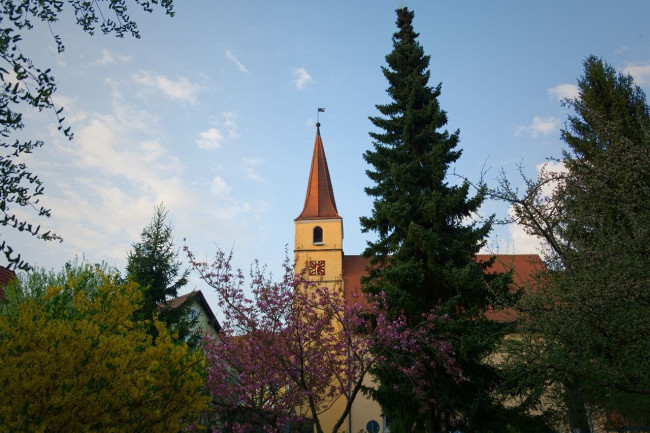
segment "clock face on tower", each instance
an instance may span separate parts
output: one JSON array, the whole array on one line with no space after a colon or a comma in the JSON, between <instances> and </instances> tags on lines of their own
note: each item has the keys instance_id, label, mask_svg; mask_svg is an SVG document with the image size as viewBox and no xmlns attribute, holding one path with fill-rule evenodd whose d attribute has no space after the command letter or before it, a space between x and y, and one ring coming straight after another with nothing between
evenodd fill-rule
<instances>
[{"instance_id":1,"label":"clock face on tower","mask_svg":"<svg viewBox=\"0 0 650 433\"><path fill-rule=\"evenodd\" d=\"M323 260L317 260L313 261L309 261L309 267L308 265L309 275L314 276L321 276L325 274L325 261Z\"/></svg>"}]
</instances>

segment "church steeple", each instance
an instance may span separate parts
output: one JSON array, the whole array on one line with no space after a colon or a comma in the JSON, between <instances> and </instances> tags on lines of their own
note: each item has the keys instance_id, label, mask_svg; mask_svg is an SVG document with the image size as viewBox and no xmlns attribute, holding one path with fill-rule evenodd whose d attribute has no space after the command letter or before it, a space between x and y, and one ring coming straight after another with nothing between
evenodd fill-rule
<instances>
[{"instance_id":1,"label":"church steeple","mask_svg":"<svg viewBox=\"0 0 650 433\"><path fill-rule=\"evenodd\" d=\"M317 129L307 189L303 211L295 220L323 219L341 218L338 213L334 197L333 190L320 132L320 123L316 123Z\"/></svg>"},{"instance_id":2,"label":"church steeple","mask_svg":"<svg viewBox=\"0 0 650 433\"><path fill-rule=\"evenodd\" d=\"M331 287L341 286L343 251L343 219L339 216L334 199L333 190L320 132L320 123L316 123L317 129L306 195L302 213L294 220L295 232L294 252L295 256L295 272L300 274L306 271L308 277L318 281Z\"/></svg>"}]
</instances>

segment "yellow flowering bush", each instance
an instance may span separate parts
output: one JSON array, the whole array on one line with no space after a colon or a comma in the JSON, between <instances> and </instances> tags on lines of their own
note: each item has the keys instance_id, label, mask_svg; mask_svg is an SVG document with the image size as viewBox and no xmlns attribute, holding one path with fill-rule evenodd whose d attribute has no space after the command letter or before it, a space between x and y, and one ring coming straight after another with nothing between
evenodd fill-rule
<instances>
[{"instance_id":1,"label":"yellow flowering bush","mask_svg":"<svg viewBox=\"0 0 650 433\"><path fill-rule=\"evenodd\" d=\"M0 308L0 432L177 432L198 417L210 401L202 392L204 384L204 357L201 350L189 350L186 344L175 344L162 323L154 322L159 334L154 343L147 331L148 323L133 321L133 314L139 307L143 295L135 283L118 284L113 278L95 274L96 285L89 287L87 283L73 277L63 285L52 286L32 296L24 296L10 308Z\"/></svg>"}]
</instances>

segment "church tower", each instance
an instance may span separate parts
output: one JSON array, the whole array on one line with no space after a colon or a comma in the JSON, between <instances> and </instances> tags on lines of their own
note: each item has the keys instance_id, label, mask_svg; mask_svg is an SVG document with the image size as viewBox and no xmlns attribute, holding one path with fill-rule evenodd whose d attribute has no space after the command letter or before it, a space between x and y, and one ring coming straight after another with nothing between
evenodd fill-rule
<instances>
[{"instance_id":1,"label":"church tower","mask_svg":"<svg viewBox=\"0 0 650 433\"><path fill-rule=\"evenodd\" d=\"M343 256L343 223L336 206L331 179L320 133L320 123L316 123L317 128L304 206L300 215L294 220L295 228L295 243L294 247L295 261L294 273L305 273L309 279L331 289L341 289L345 297L361 293L360 279L368 260L361 256ZM341 430L349 432L360 432L385 433L385 427L380 430L379 425L382 420L380 407L375 401L359 393L356 398ZM318 416L324 431L331 431L337 420L343 412L347 403L345 396L339 396L329 409ZM369 374L364 380L364 386L372 387L376 385Z\"/></svg>"},{"instance_id":2,"label":"church tower","mask_svg":"<svg viewBox=\"0 0 650 433\"><path fill-rule=\"evenodd\" d=\"M316 123L316 135L304 206L300 215L294 220L295 228L295 243L294 247L295 261L295 272L300 273L304 271L310 279L321 282L331 288L341 284L343 256L343 228L342 219L337 210L331 181L320 132L320 123Z\"/></svg>"}]
</instances>

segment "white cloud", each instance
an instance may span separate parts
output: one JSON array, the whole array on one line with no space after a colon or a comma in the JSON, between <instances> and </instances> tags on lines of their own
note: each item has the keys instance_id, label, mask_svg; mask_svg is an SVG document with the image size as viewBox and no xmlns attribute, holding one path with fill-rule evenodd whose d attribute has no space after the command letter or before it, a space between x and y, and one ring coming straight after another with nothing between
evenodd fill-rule
<instances>
[{"instance_id":1,"label":"white cloud","mask_svg":"<svg viewBox=\"0 0 650 433\"><path fill-rule=\"evenodd\" d=\"M233 112L222 112L221 115L223 119L223 126L227 131L227 136L229 140L233 140L239 138L239 134L236 130L237 125L236 122L237 114Z\"/></svg>"},{"instance_id":2,"label":"white cloud","mask_svg":"<svg viewBox=\"0 0 650 433\"><path fill-rule=\"evenodd\" d=\"M138 240L141 231L149 222L155 205L161 203L169 210L177 245L182 237L194 237L192 244L197 248L213 249L213 242L222 239L245 239L252 236L251 223L262 215L267 206L262 202L252 202L240 197L234 197L226 177L222 175L207 179L192 179L193 173L186 174L185 159L186 150L182 150L183 160L167 146L161 132L160 119L157 115L124 103L119 92L112 93L112 107L109 113L87 112L75 127L75 140L71 142L60 138L51 140L52 145L44 149L48 156L35 159L34 170L47 176L48 193L42 202L53 209L53 218L43 226L51 227L66 240L63 244L48 243L34 245L28 255L38 258L41 265L59 267L64 261L81 254L92 262L105 261L122 267L131 244ZM234 129L236 115L232 113L224 113L225 124ZM206 193L215 194L219 200L205 200Z\"/></svg>"},{"instance_id":3,"label":"white cloud","mask_svg":"<svg viewBox=\"0 0 650 433\"><path fill-rule=\"evenodd\" d=\"M79 130L76 136L78 157L77 161L80 168L92 168L106 175L118 176L133 182L143 190L152 191L159 191L159 186L162 181L168 181L172 175L182 173L184 167L177 157L169 155L157 140L152 139L140 141L125 137L120 128L125 129L127 133L139 130L129 130L127 125L116 116L106 115L99 115L92 118L88 124ZM130 143L123 146L119 143Z\"/></svg>"},{"instance_id":4,"label":"white cloud","mask_svg":"<svg viewBox=\"0 0 650 433\"><path fill-rule=\"evenodd\" d=\"M199 138L195 141L198 147L205 149L214 149L222 147L223 136L221 132L216 128L209 128L208 130L204 131L199 134Z\"/></svg>"},{"instance_id":5,"label":"white cloud","mask_svg":"<svg viewBox=\"0 0 650 433\"><path fill-rule=\"evenodd\" d=\"M557 173L555 174L567 173L568 171L566 167L562 161L551 161L543 163L536 165L538 175L543 172L550 173ZM550 196L557 185L555 182L550 182L545 184L542 188L542 192L543 196Z\"/></svg>"},{"instance_id":6,"label":"white cloud","mask_svg":"<svg viewBox=\"0 0 650 433\"><path fill-rule=\"evenodd\" d=\"M103 65L107 64L112 63L116 60L115 59L113 55L109 50L103 48L102 53L102 57L94 62L93 65Z\"/></svg>"},{"instance_id":7,"label":"white cloud","mask_svg":"<svg viewBox=\"0 0 650 433\"><path fill-rule=\"evenodd\" d=\"M114 102L114 112L108 114L88 113L87 119L77 126L75 141L59 144L55 158L57 172L61 174L50 184L57 193L50 195L51 207L56 210L52 219L58 231L65 239L63 247L67 254L84 254L91 260L106 260L110 263L122 264L130 246L151 216L155 204L162 202L169 208L183 208L195 205L201 200L194 191L186 188L181 179L184 167L180 159L170 154L157 137L136 138L148 133L149 129L143 129L143 118L153 118L147 115L130 120L129 116L123 116L120 107L127 113L135 111Z\"/></svg>"},{"instance_id":8,"label":"white cloud","mask_svg":"<svg viewBox=\"0 0 650 433\"><path fill-rule=\"evenodd\" d=\"M218 196L223 196L229 194L231 189L229 185L219 176L215 176L211 184L210 188L211 192Z\"/></svg>"},{"instance_id":9,"label":"white cloud","mask_svg":"<svg viewBox=\"0 0 650 433\"><path fill-rule=\"evenodd\" d=\"M544 255L548 247L545 241L539 237L528 234L523 226L516 224L512 224L507 228L512 241L513 253L539 253ZM538 176L541 172L554 173L566 173L567 170L563 162L558 162L552 161L537 165ZM546 183L542 188L542 197L549 197L557 185L556 181L551 183ZM507 211L510 216L514 216L514 211L511 206Z\"/></svg>"},{"instance_id":10,"label":"white cloud","mask_svg":"<svg viewBox=\"0 0 650 433\"><path fill-rule=\"evenodd\" d=\"M511 240L511 244L512 254L527 254L542 253L543 251L544 244L540 238L531 235L527 233L524 227L518 224L513 223L508 226L508 230ZM511 216L514 212L512 208L508 208L508 214Z\"/></svg>"},{"instance_id":11,"label":"white cloud","mask_svg":"<svg viewBox=\"0 0 650 433\"><path fill-rule=\"evenodd\" d=\"M258 181L264 179L256 172L256 167L263 161L260 159L243 158L244 167L244 171L249 179Z\"/></svg>"},{"instance_id":12,"label":"white cloud","mask_svg":"<svg viewBox=\"0 0 650 433\"><path fill-rule=\"evenodd\" d=\"M117 60L122 62L126 62L130 60L132 56L123 56L115 55L108 50L104 48L102 51L102 57L94 62L93 61L93 65L104 65L108 64L113 63Z\"/></svg>"},{"instance_id":13,"label":"white cloud","mask_svg":"<svg viewBox=\"0 0 650 433\"><path fill-rule=\"evenodd\" d=\"M53 102L57 108L57 109L62 107L65 110L60 114L65 117L65 124L75 124L78 122L85 120L88 114L84 111L79 109L78 101L76 97L68 97L63 95L59 93L55 93L52 97ZM57 130L56 135L60 134Z\"/></svg>"},{"instance_id":14,"label":"white cloud","mask_svg":"<svg viewBox=\"0 0 650 433\"><path fill-rule=\"evenodd\" d=\"M559 128L560 124L560 120L552 116L543 117L541 116L534 116L532 123L528 125L522 126L517 127L515 131L515 135L519 136L525 133L530 134L534 138L541 134L545 135L551 133L555 131Z\"/></svg>"},{"instance_id":15,"label":"white cloud","mask_svg":"<svg viewBox=\"0 0 650 433\"><path fill-rule=\"evenodd\" d=\"M293 68L292 72L294 76L294 84L297 89L301 89L308 83L314 81L310 74L306 71L304 67L299 67L297 68Z\"/></svg>"},{"instance_id":16,"label":"white cloud","mask_svg":"<svg viewBox=\"0 0 650 433\"><path fill-rule=\"evenodd\" d=\"M199 86L193 83L186 77L180 77L175 80L173 80L163 75L155 75L149 72L141 71L133 75L133 79L138 83L147 87L160 90L169 97L173 99L194 103L196 102L196 99L199 92Z\"/></svg>"},{"instance_id":17,"label":"white cloud","mask_svg":"<svg viewBox=\"0 0 650 433\"><path fill-rule=\"evenodd\" d=\"M631 75L633 77L635 84L640 86L650 82L650 65L646 64L642 65L628 65L623 69L623 73Z\"/></svg>"},{"instance_id":18,"label":"white cloud","mask_svg":"<svg viewBox=\"0 0 650 433\"><path fill-rule=\"evenodd\" d=\"M548 95L558 100L571 99L575 98L579 96L579 89L577 85L573 84L563 84L547 89Z\"/></svg>"},{"instance_id":19,"label":"white cloud","mask_svg":"<svg viewBox=\"0 0 650 433\"><path fill-rule=\"evenodd\" d=\"M225 54L226 54L226 58L232 62L238 67L241 72L247 73L249 72L245 66L233 55L231 51L227 50Z\"/></svg>"},{"instance_id":20,"label":"white cloud","mask_svg":"<svg viewBox=\"0 0 650 433\"><path fill-rule=\"evenodd\" d=\"M495 243L489 245L485 252L490 253L527 254L538 253L544 256L548 247L545 242L540 238L527 233L525 227L515 223L511 223L507 228L507 234L510 239L498 238ZM538 175L543 171L549 173L566 173L567 169L562 162L551 161L536 165ZM557 185L556 183L546 183L542 188L542 197L549 197ZM514 209L511 205L507 210L509 218L514 216Z\"/></svg>"},{"instance_id":21,"label":"white cloud","mask_svg":"<svg viewBox=\"0 0 650 433\"><path fill-rule=\"evenodd\" d=\"M237 116L235 112L221 112L221 120L213 120L212 123L216 125L200 133L198 138L195 141L198 147L204 149L213 149L220 148L225 142L237 139L240 137L236 129L237 125L235 120Z\"/></svg>"}]
</instances>

